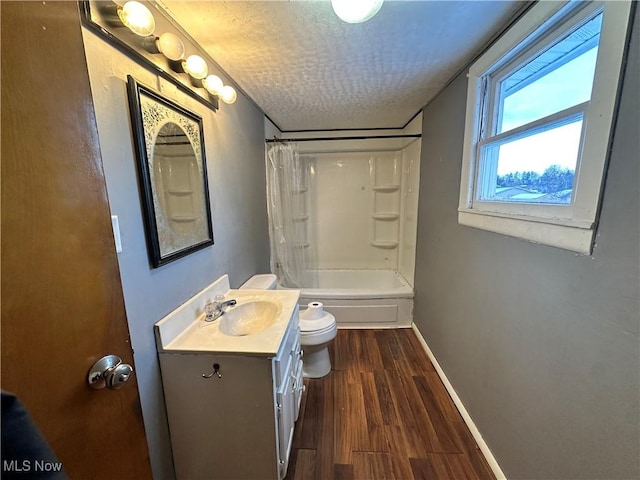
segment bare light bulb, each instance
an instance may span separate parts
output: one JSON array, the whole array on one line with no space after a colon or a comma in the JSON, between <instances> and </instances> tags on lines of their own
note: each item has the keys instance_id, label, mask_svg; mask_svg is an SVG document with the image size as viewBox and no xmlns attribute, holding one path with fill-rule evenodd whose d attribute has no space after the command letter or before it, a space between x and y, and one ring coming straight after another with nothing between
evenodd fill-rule
<instances>
[{"instance_id":1,"label":"bare light bulb","mask_svg":"<svg viewBox=\"0 0 640 480\"><path fill-rule=\"evenodd\" d=\"M214 95L220 95L220 93L223 88L223 82L218 76L214 75L209 75L203 80L203 84L207 91Z\"/></svg>"},{"instance_id":2,"label":"bare light bulb","mask_svg":"<svg viewBox=\"0 0 640 480\"><path fill-rule=\"evenodd\" d=\"M196 79L203 79L207 76L208 70L207 64L203 58L197 55L190 55L183 63L183 67L186 72Z\"/></svg>"},{"instance_id":3,"label":"bare light bulb","mask_svg":"<svg viewBox=\"0 0 640 480\"><path fill-rule=\"evenodd\" d=\"M164 56L170 60L177 61L181 60L185 54L185 46L178 36L169 32L165 32L156 41L156 45L158 49Z\"/></svg>"},{"instance_id":4,"label":"bare light bulb","mask_svg":"<svg viewBox=\"0 0 640 480\"><path fill-rule=\"evenodd\" d=\"M121 7L118 7L118 15L123 24L130 30L137 35L145 37L153 34L155 27L155 21L153 15L146 6L136 1L129 1Z\"/></svg>"},{"instance_id":5,"label":"bare light bulb","mask_svg":"<svg viewBox=\"0 0 640 480\"><path fill-rule=\"evenodd\" d=\"M367 21L377 14L383 4L383 0L331 0L332 6L334 11L339 18L348 23L361 23Z\"/></svg>"},{"instance_id":6,"label":"bare light bulb","mask_svg":"<svg viewBox=\"0 0 640 480\"><path fill-rule=\"evenodd\" d=\"M220 92L220 97L224 102L228 104L232 104L236 101L237 97L237 93L233 87L229 86L223 86Z\"/></svg>"}]
</instances>

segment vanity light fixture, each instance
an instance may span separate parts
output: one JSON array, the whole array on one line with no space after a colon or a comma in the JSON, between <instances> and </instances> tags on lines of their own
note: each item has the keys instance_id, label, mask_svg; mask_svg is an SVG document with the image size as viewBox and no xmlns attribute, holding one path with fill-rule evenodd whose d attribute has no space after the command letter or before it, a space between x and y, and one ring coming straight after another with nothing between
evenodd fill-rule
<instances>
[{"instance_id":1,"label":"vanity light fixture","mask_svg":"<svg viewBox=\"0 0 640 480\"><path fill-rule=\"evenodd\" d=\"M182 66L185 72L192 76L194 78L199 80L204 79L207 75L208 71L208 67L206 61L201 57L197 55L190 55L186 60L182 62Z\"/></svg>"},{"instance_id":2,"label":"vanity light fixture","mask_svg":"<svg viewBox=\"0 0 640 480\"><path fill-rule=\"evenodd\" d=\"M235 89L233 87L229 86L223 86L220 92L220 98L227 104L232 104L236 101L237 97L237 93Z\"/></svg>"},{"instance_id":3,"label":"vanity light fixture","mask_svg":"<svg viewBox=\"0 0 640 480\"><path fill-rule=\"evenodd\" d=\"M361 23L367 21L377 14L381 7L384 0L331 0L332 6L334 11L339 18L348 23Z\"/></svg>"},{"instance_id":4,"label":"vanity light fixture","mask_svg":"<svg viewBox=\"0 0 640 480\"><path fill-rule=\"evenodd\" d=\"M223 88L223 82L218 76L214 75L208 75L203 81L203 85L207 91L213 95L220 95L220 93Z\"/></svg>"},{"instance_id":5,"label":"vanity light fixture","mask_svg":"<svg viewBox=\"0 0 640 480\"><path fill-rule=\"evenodd\" d=\"M175 61L179 61L183 59L186 51L184 44L178 36L169 32L167 32L160 35L160 37L156 39L156 46L163 55L170 60Z\"/></svg>"},{"instance_id":6,"label":"vanity light fixture","mask_svg":"<svg viewBox=\"0 0 640 480\"><path fill-rule=\"evenodd\" d=\"M122 6L118 6L117 11L119 17L123 24L131 31L137 35L144 37L152 35L155 29L155 20L150 10L144 5L136 1L128 1Z\"/></svg>"},{"instance_id":7,"label":"vanity light fixture","mask_svg":"<svg viewBox=\"0 0 640 480\"><path fill-rule=\"evenodd\" d=\"M155 68L160 76L172 82L184 92L201 101L216 111L219 99L230 105L237 100L237 92L233 87L224 85L222 79L216 75L208 75L208 65L204 58L197 54L185 55L188 49L201 51L197 46L184 40L171 31L166 31L158 36L154 35L156 28L156 21L151 11L142 1L127 1L121 5L115 2L111 3L111 7L105 7L103 3L96 0L98 14L93 18L89 0L81 2L81 11L84 16L83 21L97 33L123 48L136 58ZM112 22L102 20L112 15L114 5L121 22L131 33L145 38L141 41L121 28L111 32ZM162 29L167 28L167 24L161 11L157 28ZM168 61L156 61L152 56L161 53ZM176 79L185 75L192 77L190 82Z\"/></svg>"},{"instance_id":8,"label":"vanity light fixture","mask_svg":"<svg viewBox=\"0 0 640 480\"><path fill-rule=\"evenodd\" d=\"M235 102L237 98L237 93L233 87L229 86L224 86L223 82L218 76L214 75L209 75L204 79L202 83L206 90L212 94L217 96L226 103L231 104Z\"/></svg>"}]
</instances>

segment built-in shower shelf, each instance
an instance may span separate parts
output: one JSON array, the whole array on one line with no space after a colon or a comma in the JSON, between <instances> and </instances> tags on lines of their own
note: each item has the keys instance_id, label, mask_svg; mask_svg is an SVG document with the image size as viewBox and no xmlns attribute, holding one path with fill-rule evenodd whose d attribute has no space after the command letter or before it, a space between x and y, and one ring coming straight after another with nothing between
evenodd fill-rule
<instances>
[{"instance_id":1,"label":"built-in shower shelf","mask_svg":"<svg viewBox=\"0 0 640 480\"><path fill-rule=\"evenodd\" d=\"M298 222L300 222L308 220L309 216L307 215L297 215L293 217L293 221Z\"/></svg>"},{"instance_id":2,"label":"built-in shower shelf","mask_svg":"<svg viewBox=\"0 0 640 480\"><path fill-rule=\"evenodd\" d=\"M375 220L390 221L397 220L399 217L399 213L388 212L386 213L376 213L372 214L372 218L377 219Z\"/></svg>"},{"instance_id":3,"label":"built-in shower shelf","mask_svg":"<svg viewBox=\"0 0 640 480\"><path fill-rule=\"evenodd\" d=\"M183 196L190 195L194 193L193 190L189 189L169 189L167 193L178 196Z\"/></svg>"},{"instance_id":4,"label":"built-in shower shelf","mask_svg":"<svg viewBox=\"0 0 640 480\"><path fill-rule=\"evenodd\" d=\"M183 223L194 222L198 219L197 218L192 216L183 216L173 215L175 216L170 216L170 220L176 222Z\"/></svg>"},{"instance_id":5,"label":"built-in shower shelf","mask_svg":"<svg viewBox=\"0 0 640 480\"><path fill-rule=\"evenodd\" d=\"M370 226L371 230L370 237L372 246L381 249L398 249L398 238L400 211L400 179L398 174L400 165L397 156L374 158L373 167L370 171L370 179L372 187L371 204L371 219Z\"/></svg>"},{"instance_id":6,"label":"built-in shower shelf","mask_svg":"<svg viewBox=\"0 0 640 480\"><path fill-rule=\"evenodd\" d=\"M374 191L379 192L395 192L399 190L399 185L397 184L388 184L386 185L375 185L372 187Z\"/></svg>"},{"instance_id":7,"label":"built-in shower shelf","mask_svg":"<svg viewBox=\"0 0 640 480\"><path fill-rule=\"evenodd\" d=\"M372 241L371 244L372 246L385 249L393 249L397 247L399 242L395 241Z\"/></svg>"}]
</instances>

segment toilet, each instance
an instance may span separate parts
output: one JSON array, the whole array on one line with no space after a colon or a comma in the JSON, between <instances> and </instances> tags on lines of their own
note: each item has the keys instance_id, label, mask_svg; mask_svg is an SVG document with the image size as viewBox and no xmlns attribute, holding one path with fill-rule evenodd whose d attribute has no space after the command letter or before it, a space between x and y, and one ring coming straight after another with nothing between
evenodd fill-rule
<instances>
[{"instance_id":1,"label":"toilet","mask_svg":"<svg viewBox=\"0 0 640 480\"><path fill-rule=\"evenodd\" d=\"M306 309L300 312L301 343L303 351L303 376L309 378L320 378L326 376L331 370L331 365L328 350L328 345L337 336L337 324L334 316L327 312L324 312L322 304L318 302L311 302Z\"/></svg>"},{"instance_id":2,"label":"toilet","mask_svg":"<svg viewBox=\"0 0 640 480\"><path fill-rule=\"evenodd\" d=\"M328 350L328 345L337 336L337 325L334 316L324 311L321 302L311 302L306 309L300 311L299 322L301 333L301 344L303 352L303 377L308 378L322 378L331 372L331 365ZM258 274L253 276L242 285L239 289L254 289L263 290L276 289L277 279L274 274Z\"/></svg>"}]
</instances>

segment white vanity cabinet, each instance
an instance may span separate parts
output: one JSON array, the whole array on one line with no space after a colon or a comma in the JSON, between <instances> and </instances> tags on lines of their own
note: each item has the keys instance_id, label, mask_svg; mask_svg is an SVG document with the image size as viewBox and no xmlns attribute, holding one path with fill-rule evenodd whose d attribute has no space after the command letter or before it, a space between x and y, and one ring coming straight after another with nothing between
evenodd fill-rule
<instances>
[{"instance_id":1,"label":"white vanity cabinet","mask_svg":"<svg viewBox=\"0 0 640 480\"><path fill-rule=\"evenodd\" d=\"M303 386L298 311L296 307L275 356L245 352L236 353L159 351L159 356L175 467L178 480L208 479L282 479L286 474L295 422L298 416Z\"/></svg>"}]
</instances>

